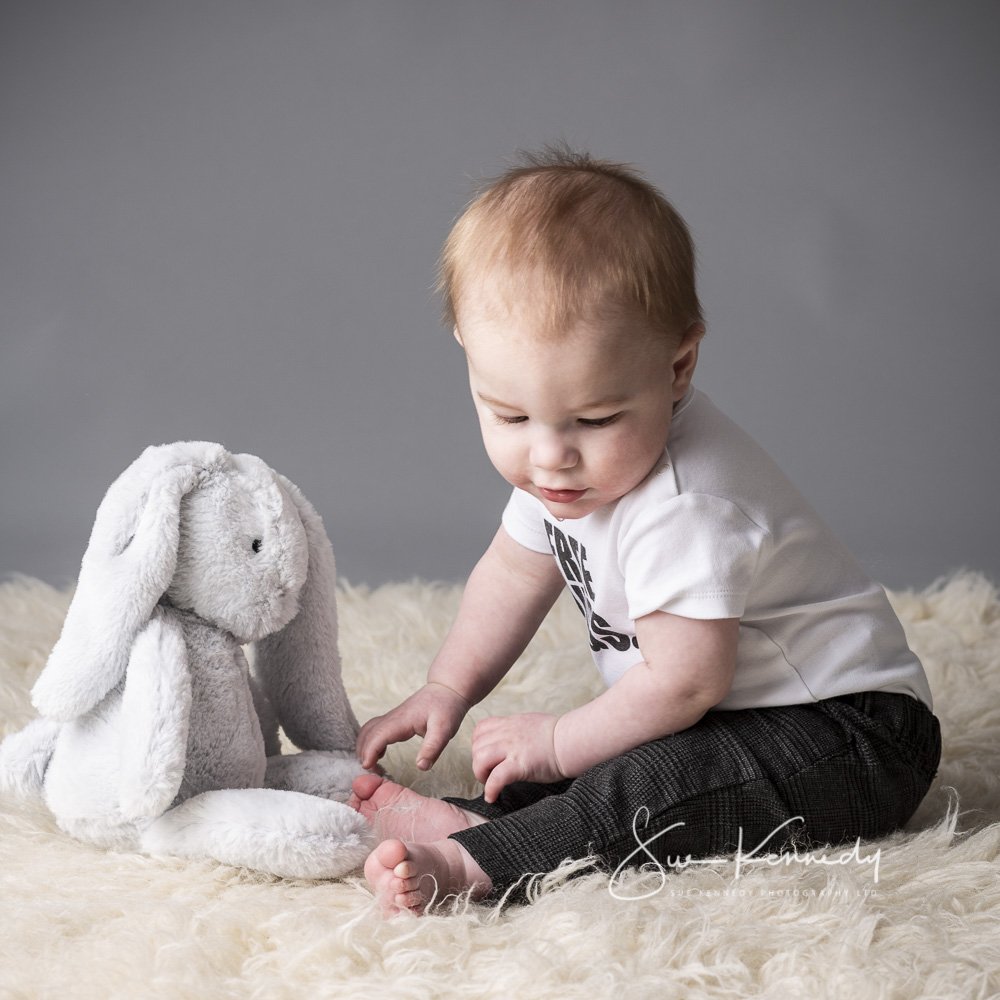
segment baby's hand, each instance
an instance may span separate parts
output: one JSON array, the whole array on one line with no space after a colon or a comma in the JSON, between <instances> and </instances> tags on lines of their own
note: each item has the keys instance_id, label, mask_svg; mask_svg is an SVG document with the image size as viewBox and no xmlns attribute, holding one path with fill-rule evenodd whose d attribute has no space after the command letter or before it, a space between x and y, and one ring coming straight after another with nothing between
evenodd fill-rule
<instances>
[{"instance_id":1,"label":"baby's hand","mask_svg":"<svg viewBox=\"0 0 1000 1000\"><path fill-rule=\"evenodd\" d=\"M487 802L494 802L502 789L513 782L525 780L547 783L564 779L554 751L554 732L557 716L543 713L530 713L503 717L490 717L476 724L472 742L474 775L485 785L484 796Z\"/></svg>"},{"instance_id":2,"label":"baby's hand","mask_svg":"<svg viewBox=\"0 0 1000 1000\"><path fill-rule=\"evenodd\" d=\"M434 764L444 748L455 734L470 707L469 703L456 692L441 684L429 682L391 711L368 721L360 730L356 745L356 753L363 767L371 769L381 757L389 744L407 740L416 735L424 736L416 761L417 767L425 771Z\"/></svg>"}]
</instances>

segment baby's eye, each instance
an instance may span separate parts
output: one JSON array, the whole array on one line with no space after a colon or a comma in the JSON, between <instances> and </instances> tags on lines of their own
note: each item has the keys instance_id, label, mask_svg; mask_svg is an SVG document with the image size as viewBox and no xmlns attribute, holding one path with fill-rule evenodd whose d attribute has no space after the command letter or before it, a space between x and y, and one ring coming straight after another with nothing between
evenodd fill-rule
<instances>
[{"instance_id":1,"label":"baby's eye","mask_svg":"<svg viewBox=\"0 0 1000 1000\"><path fill-rule=\"evenodd\" d=\"M511 417L505 416L495 413L492 414L496 422L503 425L510 425L522 423L527 420L527 416L515 416Z\"/></svg>"},{"instance_id":2,"label":"baby's eye","mask_svg":"<svg viewBox=\"0 0 1000 1000\"><path fill-rule=\"evenodd\" d=\"M621 415L621 413L616 413L605 417L588 419L584 418L579 419L580 424L587 427L604 427L609 425L616 421Z\"/></svg>"}]
</instances>

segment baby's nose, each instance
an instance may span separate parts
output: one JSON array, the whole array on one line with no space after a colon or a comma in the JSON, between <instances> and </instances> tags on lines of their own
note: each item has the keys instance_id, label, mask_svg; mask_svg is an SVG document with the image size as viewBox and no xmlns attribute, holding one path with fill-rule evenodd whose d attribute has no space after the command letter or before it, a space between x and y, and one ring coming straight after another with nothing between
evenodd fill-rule
<instances>
[{"instance_id":1,"label":"baby's nose","mask_svg":"<svg viewBox=\"0 0 1000 1000\"><path fill-rule=\"evenodd\" d=\"M541 433L533 443L531 451L531 461L535 467L549 471L558 471L574 467L579 462L579 453L570 441L558 434L550 433Z\"/></svg>"}]
</instances>

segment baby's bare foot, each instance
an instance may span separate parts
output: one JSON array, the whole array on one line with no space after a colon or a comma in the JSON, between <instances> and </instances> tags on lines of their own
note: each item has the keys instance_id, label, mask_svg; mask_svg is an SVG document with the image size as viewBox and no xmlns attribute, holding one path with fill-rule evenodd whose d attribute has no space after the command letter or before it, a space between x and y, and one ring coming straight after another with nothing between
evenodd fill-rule
<instances>
[{"instance_id":1,"label":"baby's bare foot","mask_svg":"<svg viewBox=\"0 0 1000 1000\"><path fill-rule=\"evenodd\" d=\"M399 838L422 843L432 842L446 838L452 833L486 822L485 818L466 811L450 803L421 795L396 783L375 775L365 774L355 779L348 804L372 823L380 840Z\"/></svg>"},{"instance_id":2,"label":"baby's bare foot","mask_svg":"<svg viewBox=\"0 0 1000 1000\"><path fill-rule=\"evenodd\" d=\"M470 890L470 898L479 899L488 894L492 886L491 881L465 849L455 840L445 839L432 843L406 843L395 838L380 843L367 859L364 868L365 876L386 916L405 911L422 914L432 902L439 902L446 897Z\"/></svg>"}]
</instances>

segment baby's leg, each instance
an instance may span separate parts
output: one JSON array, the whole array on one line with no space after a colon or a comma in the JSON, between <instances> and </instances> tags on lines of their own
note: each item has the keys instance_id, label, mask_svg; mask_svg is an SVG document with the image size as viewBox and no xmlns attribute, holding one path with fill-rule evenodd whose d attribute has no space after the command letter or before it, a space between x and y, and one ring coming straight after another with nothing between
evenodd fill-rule
<instances>
[{"instance_id":1,"label":"baby's leg","mask_svg":"<svg viewBox=\"0 0 1000 1000\"><path fill-rule=\"evenodd\" d=\"M445 839L432 843L406 843L397 839L384 840L371 854L364 865L365 877L375 893L384 913L388 915L404 911L420 914L433 902L468 890L472 899L478 899L488 894L492 887L488 877L464 848L454 840Z\"/></svg>"},{"instance_id":2,"label":"baby's leg","mask_svg":"<svg viewBox=\"0 0 1000 1000\"><path fill-rule=\"evenodd\" d=\"M494 898L515 887L507 899L518 902L525 892L527 874L551 872L563 859L596 856L609 871L656 861L664 875L685 866L689 859L725 858L736 850L741 837L745 851L765 843L765 853L783 851L791 836L823 845L882 836L900 827L914 811L931 783L940 751L938 723L927 709L906 695L869 693L801 706L710 713L688 730L645 744L587 771L558 794L541 795L519 809L448 835L464 847L490 879Z\"/></svg>"}]
</instances>

